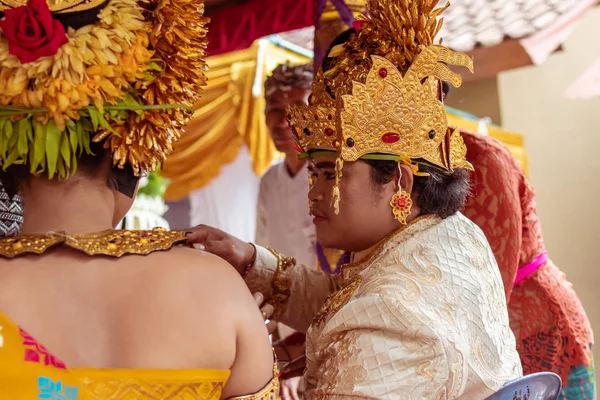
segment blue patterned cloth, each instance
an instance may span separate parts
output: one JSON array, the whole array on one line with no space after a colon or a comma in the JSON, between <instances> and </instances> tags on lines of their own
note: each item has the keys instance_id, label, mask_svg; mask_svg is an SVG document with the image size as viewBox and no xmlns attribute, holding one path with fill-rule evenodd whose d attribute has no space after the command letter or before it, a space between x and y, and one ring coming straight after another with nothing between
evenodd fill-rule
<instances>
[{"instance_id":1,"label":"blue patterned cloth","mask_svg":"<svg viewBox=\"0 0 600 400\"><path fill-rule=\"evenodd\" d=\"M560 399L563 400L596 400L595 383L595 370L593 362L588 366L572 367L567 384L563 389L563 393Z\"/></svg>"}]
</instances>

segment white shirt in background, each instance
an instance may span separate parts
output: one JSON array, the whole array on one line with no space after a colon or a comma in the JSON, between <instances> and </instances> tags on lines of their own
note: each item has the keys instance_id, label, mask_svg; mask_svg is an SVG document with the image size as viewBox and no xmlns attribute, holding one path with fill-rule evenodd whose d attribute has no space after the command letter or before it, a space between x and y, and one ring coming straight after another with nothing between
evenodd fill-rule
<instances>
[{"instance_id":1,"label":"white shirt in background","mask_svg":"<svg viewBox=\"0 0 600 400\"><path fill-rule=\"evenodd\" d=\"M268 246L287 256L296 258L298 264L316 266L316 255L315 248L316 236L312 218L309 214L308 198L309 182L306 167L302 168L295 176L291 177L284 162L282 161L271 166L261 179L258 199L255 242L262 246Z\"/></svg>"}]
</instances>

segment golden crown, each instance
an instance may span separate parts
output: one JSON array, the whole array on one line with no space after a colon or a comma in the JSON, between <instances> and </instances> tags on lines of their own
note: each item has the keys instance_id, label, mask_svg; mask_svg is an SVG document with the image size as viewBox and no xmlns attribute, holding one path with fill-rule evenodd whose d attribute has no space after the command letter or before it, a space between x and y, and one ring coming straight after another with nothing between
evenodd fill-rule
<instances>
[{"instance_id":1,"label":"golden crown","mask_svg":"<svg viewBox=\"0 0 600 400\"><path fill-rule=\"evenodd\" d=\"M383 154L397 160L403 157L422 161L446 170L457 168L471 168L465 158L457 159L461 146L460 139L452 138L453 130L449 129L445 108L439 98L439 80L449 81L455 86L460 86L462 80L459 74L452 72L445 64L464 66L473 70L472 60L464 54L454 52L442 46L432 45L418 55L404 76L389 60L379 56L371 56L373 65L368 74L365 83L353 82L352 95L341 95L341 101L336 101L327 91L321 73L313 85L313 93L307 106L299 106L290 110L289 119L299 146L305 152L317 150L338 151L344 161L353 161L370 154ZM453 152L454 145L459 147Z\"/></svg>"},{"instance_id":2,"label":"golden crown","mask_svg":"<svg viewBox=\"0 0 600 400\"><path fill-rule=\"evenodd\" d=\"M473 60L465 54L455 52L441 45L433 45L433 38L442 25L436 19L445 8L433 10L437 0L414 0L410 2L389 0L369 0L370 17L359 21L360 30L348 43L334 47L329 57L335 59L333 68L325 72L319 71L313 83L313 90L308 106L291 107L288 117L297 143L305 156L315 150L337 152L342 161L355 161L361 158L373 158L409 161L413 163L424 163L449 171L455 168L472 168L465 158L466 149L459 135L449 128L446 114L442 99L441 81L449 81L455 88L461 85L462 77L449 69L448 65L463 66L473 72Z\"/></svg>"}]
</instances>

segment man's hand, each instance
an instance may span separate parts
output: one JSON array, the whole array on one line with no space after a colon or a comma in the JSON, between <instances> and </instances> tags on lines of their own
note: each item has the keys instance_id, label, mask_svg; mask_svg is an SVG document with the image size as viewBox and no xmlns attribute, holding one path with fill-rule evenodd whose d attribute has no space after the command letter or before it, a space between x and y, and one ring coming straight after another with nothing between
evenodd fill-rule
<instances>
[{"instance_id":1,"label":"man's hand","mask_svg":"<svg viewBox=\"0 0 600 400\"><path fill-rule=\"evenodd\" d=\"M277 322L270 320L274 312L274 308L270 305L265 303L263 294L257 292L253 295L256 303L259 308L260 309L266 324L270 336L276 331L277 327Z\"/></svg>"},{"instance_id":2,"label":"man's hand","mask_svg":"<svg viewBox=\"0 0 600 400\"><path fill-rule=\"evenodd\" d=\"M298 393L298 390L300 382L300 377L293 378L281 381L281 390L280 392L282 400L300 400Z\"/></svg>"},{"instance_id":3,"label":"man's hand","mask_svg":"<svg viewBox=\"0 0 600 400\"><path fill-rule=\"evenodd\" d=\"M200 249L216 255L224 259L232 265L240 274L244 274L244 269L253 261L256 255L256 248L251 244L243 241L218 229L203 225L200 225L187 230L189 233L187 237L188 244Z\"/></svg>"}]
</instances>

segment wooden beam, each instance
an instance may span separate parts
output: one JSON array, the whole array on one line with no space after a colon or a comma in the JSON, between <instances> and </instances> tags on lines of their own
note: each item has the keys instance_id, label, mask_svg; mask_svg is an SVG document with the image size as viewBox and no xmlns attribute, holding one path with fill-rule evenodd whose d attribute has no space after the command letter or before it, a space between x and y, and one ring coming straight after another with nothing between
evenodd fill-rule
<instances>
[{"instance_id":1,"label":"wooden beam","mask_svg":"<svg viewBox=\"0 0 600 400\"><path fill-rule=\"evenodd\" d=\"M456 69L456 71L461 73L465 82L496 76L500 72L531 65L533 64L531 59L524 49L520 44L518 40L509 39L496 46L488 47L479 47L467 53L474 58L475 73L473 74Z\"/></svg>"}]
</instances>

